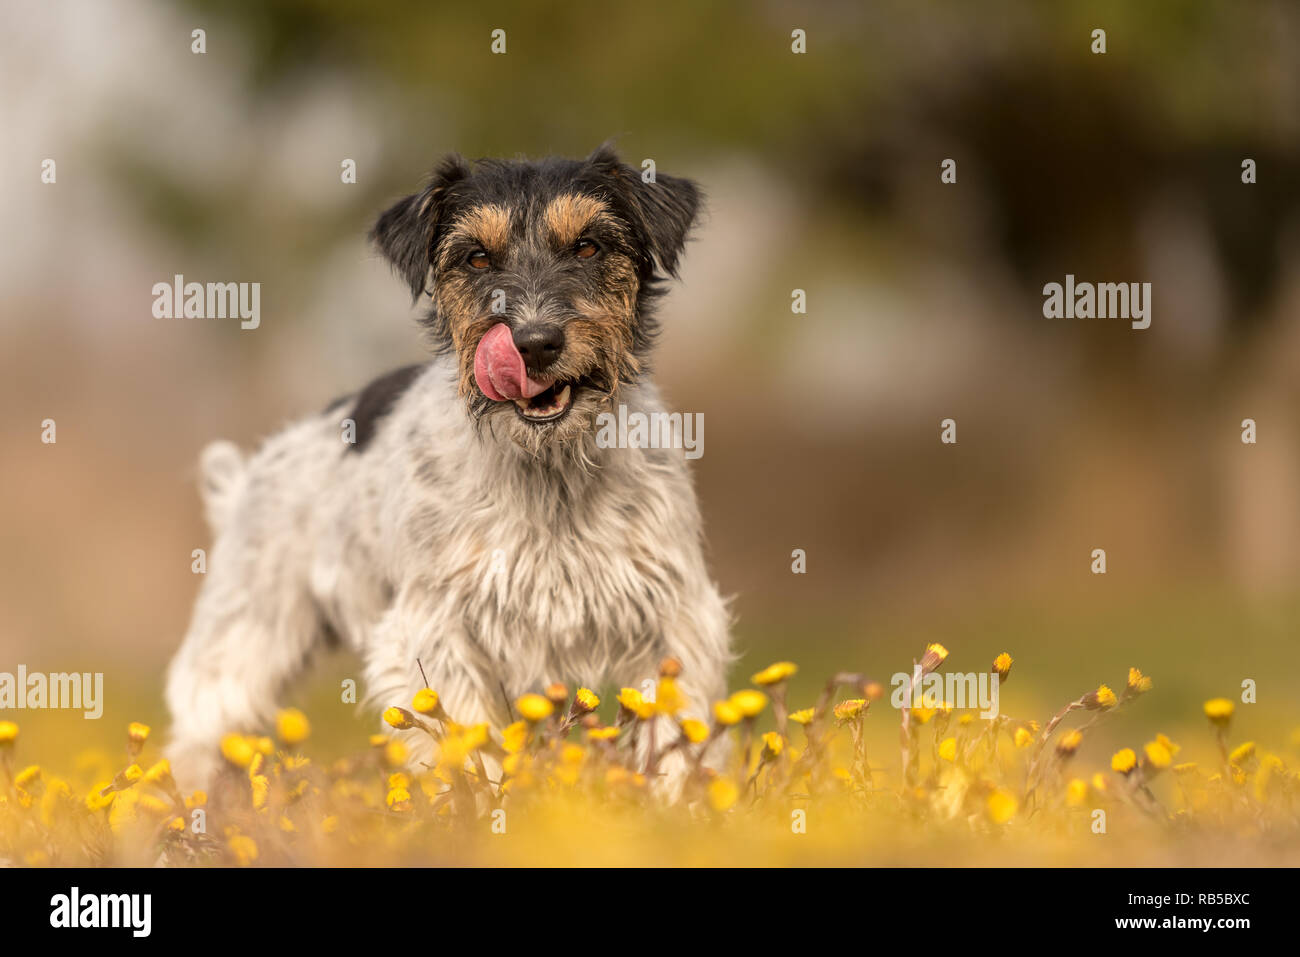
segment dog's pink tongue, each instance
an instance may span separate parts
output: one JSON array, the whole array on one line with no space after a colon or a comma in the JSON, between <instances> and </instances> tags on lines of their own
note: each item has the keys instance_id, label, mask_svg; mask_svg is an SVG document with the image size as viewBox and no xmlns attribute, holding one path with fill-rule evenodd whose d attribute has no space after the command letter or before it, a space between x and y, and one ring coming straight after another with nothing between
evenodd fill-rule
<instances>
[{"instance_id":1,"label":"dog's pink tongue","mask_svg":"<svg viewBox=\"0 0 1300 957\"><path fill-rule=\"evenodd\" d=\"M513 343L512 333L506 323L498 323L481 338L475 354L474 371L477 385L490 400L501 401L532 397L544 391L554 383L550 380L535 380L527 377L524 360Z\"/></svg>"}]
</instances>

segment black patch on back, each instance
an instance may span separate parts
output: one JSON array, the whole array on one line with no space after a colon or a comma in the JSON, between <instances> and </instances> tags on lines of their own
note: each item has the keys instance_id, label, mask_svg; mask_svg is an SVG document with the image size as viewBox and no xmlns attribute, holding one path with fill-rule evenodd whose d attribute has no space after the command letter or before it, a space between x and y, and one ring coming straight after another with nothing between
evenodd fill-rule
<instances>
[{"instance_id":1,"label":"black patch on back","mask_svg":"<svg viewBox=\"0 0 1300 957\"><path fill-rule=\"evenodd\" d=\"M349 417L355 422L355 442L345 447L345 453L361 453L377 433L379 421L390 412L398 400L424 370L428 363L419 363L394 370L374 380L363 388L355 397ZM325 411L330 412L341 408L351 397L343 397L332 402Z\"/></svg>"}]
</instances>

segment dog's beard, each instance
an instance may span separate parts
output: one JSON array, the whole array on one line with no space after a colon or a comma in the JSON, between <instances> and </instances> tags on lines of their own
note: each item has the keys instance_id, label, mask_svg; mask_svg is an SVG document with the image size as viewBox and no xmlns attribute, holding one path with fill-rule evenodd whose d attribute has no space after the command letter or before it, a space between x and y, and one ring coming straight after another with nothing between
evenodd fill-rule
<instances>
[{"instance_id":1,"label":"dog's beard","mask_svg":"<svg viewBox=\"0 0 1300 957\"><path fill-rule=\"evenodd\" d=\"M467 401L468 412L479 434L488 441L496 442L507 448L521 452L529 458L555 463L567 460L590 466L596 457L596 437L599 415L613 408L615 392L604 393L585 382L578 386L567 410L557 420L544 422L528 421L518 410L512 401L501 402L490 400L475 388Z\"/></svg>"}]
</instances>

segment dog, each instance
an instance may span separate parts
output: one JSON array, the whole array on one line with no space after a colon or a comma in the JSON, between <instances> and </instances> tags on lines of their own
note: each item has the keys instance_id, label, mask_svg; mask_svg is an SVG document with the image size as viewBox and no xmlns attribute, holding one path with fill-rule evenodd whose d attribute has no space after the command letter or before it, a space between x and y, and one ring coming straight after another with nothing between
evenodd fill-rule
<instances>
[{"instance_id":1,"label":"dog","mask_svg":"<svg viewBox=\"0 0 1300 957\"><path fill-rule=\"evenodd\" d=\"M728 607L706 569L700 512L680 449L603 447L596 439L598 415L620 407L649 414L663 409L647 365L657 329L653 311L678 263L703 201L696 183L663 174L648 181L605 144L583 160L465 160L454 154L437 163L423 188L382 213L370 236L417 300L430 297L422 322L431 341L431 361L393 372L266 440L253 455L220 441L200 455L201 491L214 542L188 632L168 671L166 696L173 723L168 755L178 780L203 787L221 766L220 742L225 733L267 727L283 694L320 645L342 641L363 661L364 700L377 707L406 706L427 680L454 721L504 727L516 696L552 683L645 686L668 656L683 668L678 683L694 716L707 719L709 703L725 695L730 625ZM412 766L432 758L428 736L407 734Z\"/></svg>"}]
</instances>

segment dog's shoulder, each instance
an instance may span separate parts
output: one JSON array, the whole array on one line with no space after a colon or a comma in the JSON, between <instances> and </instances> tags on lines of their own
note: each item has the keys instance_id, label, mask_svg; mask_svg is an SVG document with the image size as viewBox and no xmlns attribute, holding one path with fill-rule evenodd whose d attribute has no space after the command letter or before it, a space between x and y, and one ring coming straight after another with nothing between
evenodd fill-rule
<instances>
[{"instance_id":1,"label":"dog's shoulder","mask_svg":"<svg viewBox=\"0 0 1300 957\"><path fill-rule=\"evenodd\" d=\"M355 424L355 442L347 446L348 453L362 453L374 437L383 418L391 412L401 398L431 365L427 362L404 366L386 373L374 379L359 391L336 398L323 410L323 414L334 414L350 406L348 416Z\"/></svg>"}]
</instances>

